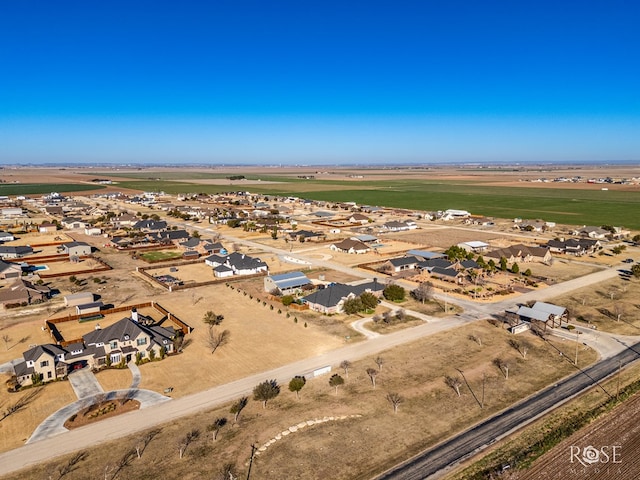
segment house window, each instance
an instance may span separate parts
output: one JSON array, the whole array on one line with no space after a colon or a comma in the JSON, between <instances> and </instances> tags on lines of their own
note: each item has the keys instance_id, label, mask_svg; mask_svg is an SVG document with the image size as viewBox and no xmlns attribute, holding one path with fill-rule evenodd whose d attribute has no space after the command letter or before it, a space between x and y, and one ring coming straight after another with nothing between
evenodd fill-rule
<instances>
[{"instance_id":1,"label":"house window","mask_svg":"<svg viewBox=\"0 0 640 480\"><path fill-rule=\"evenodd\" d=\"M111 359L112 363L119 363L121 360L121 355L119 354L114 354L116 355L111 355Z\"/></svg>"},{"instance_id":2,"label":"house window","mask_svg":"<svg viewBox=\"0 0 640 480\"><path fill-rule=\"evenodd\" d=\"M47 378L50 379L52 378L52 373L53 372L49 371L47 373Z\"/></svg>"},{"instance_id":3,"label":"house window","mask_svg":"<svg viewBox=\"0 0 640 480\"><path fill-rule=\"evenodd\" d=\"M139 346L146 345L147 343L147 339L146 337L142 337L137 339L137 345Z\"/></svg>"},{"instance_id":4,"label":"house window","mask_svg":"<svg viewBox=\"0 0 640 480\"><path fill-rule=\"evenodd\" d=\"M109 347L112 349L114 349L118 348L118 343L117 341L113 341L109 343Z\"/></svg>"},{"instance_id":5,"label":"house window","mask_svg":"<svg viewBox=\"0 0 640 480\"><path fill-rule=\"evenodd\" d=\"M49 363L46 359L45 361L41 361L40 363L40 367L46 367L50 364Z\"/></svg>"}]
</instances>

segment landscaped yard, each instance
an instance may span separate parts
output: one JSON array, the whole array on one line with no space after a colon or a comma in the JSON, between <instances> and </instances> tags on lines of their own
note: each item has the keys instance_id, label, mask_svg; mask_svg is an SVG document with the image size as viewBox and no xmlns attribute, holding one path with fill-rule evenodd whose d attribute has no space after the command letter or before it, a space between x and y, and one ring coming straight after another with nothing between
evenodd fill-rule
<instances>
[{"instance_id":1,"label":"landscaped yard","mask_svg":"<svg viewBox=\"0 0 640 480\"><path fill-rule=\"evenodd\" d=\"M151 263L156 262L166 261L178 259L182 258L182 252L177 250L157 250L153 251L150 251L139 253L139 256L144 260Z\"/></svg>"}]
</instances>

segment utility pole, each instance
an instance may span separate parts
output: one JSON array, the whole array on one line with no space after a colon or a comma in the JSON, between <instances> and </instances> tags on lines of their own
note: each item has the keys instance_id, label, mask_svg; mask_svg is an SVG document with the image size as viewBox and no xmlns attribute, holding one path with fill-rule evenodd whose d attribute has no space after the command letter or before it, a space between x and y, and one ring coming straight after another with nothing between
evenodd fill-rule
<instances>
[{"instance_id":1,"label":"utility pole","mask_svg":"<svg viewBox=\"0 0 640 480\"><path fill-rule=\"evenodd\" d=\"M486 379L486 375L483 371L482 393L482 397L481 406L482 410L484 408L485 394L485 387Z\"/></svg>"},{"instance_id":2,"label":"utility pole","mask_svg":"<svg viewBox=\"0 0 640 480\"><path fill-rule=\"evenodd\" d=\"M246 479L249 480L250 478L251 469L255 453L255 452L257 449L257 448L254 443L251 446L251 455L248 470Z\"/></svg>"},{"instance_id":3,"label":"utility pole","mask_svg":"<svg viewBox=\"0 0 640 480\"><path fill-rule=\"evenodd\" d=\"M578 343L579 336L579 332L576 332L576 342L575 361L575 366L578 366L578 353L579 341Z\"/></svg>"}]
</instances>

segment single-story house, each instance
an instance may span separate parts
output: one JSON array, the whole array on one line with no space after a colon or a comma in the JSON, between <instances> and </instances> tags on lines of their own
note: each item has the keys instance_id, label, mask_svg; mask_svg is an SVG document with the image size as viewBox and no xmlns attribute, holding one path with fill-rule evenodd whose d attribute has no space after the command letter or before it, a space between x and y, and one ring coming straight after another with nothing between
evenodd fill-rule
<instances>
[{"instance_id":1,"label":"single-story house","mask_svg":"<svg viewBox=\"0 0 640 480\"><path fill-rule=\"evenodd\" d=\"M0 242L6 242L15 240L15 239L14 235L9 232L4 231L0 231Z\"/></svg>"},{"instance_id":2,"label":"single-story house","mask_svg":"<svg viewBox=\"0 0 640 480\"><path fill-rule=\"evenodd\" d=\"M370 222L370 218L368 216L358 213L354 213L347 219L349 223L358 224L365 224Z\"/></svg>"},{"instance_id":3,"label":"single-story house","mask_svg":"<svg viewBox=\"0 0 640 480\"><path fill-rule=\"evenodd\" d=\"M583 227L574 231L573 234L578 236L587 237L593 239L604 239L612 232L610 232L599 227L593 226L583 226Z\"/></svg>"},{"instance_id":4,"label":"single-story house","mask_svg":"<svg viewBox=\"0 0 640 480\"><path fill-rule=\"evenodd\" d=\"M88 222L81 219L82 218L68 217L64 217L60 222L63 227L69 229L83 229L89 226Z\"/></svg>"},{"instance_id":5,"label":"single-story house","mask_svg":"<svg viewBox=\"0 0 640 480\"><path fill-rule=\"evenodd\" d=\"M398 272L406 270L412 270L417 268L420 261L417 257L408 256L404 257L393 258L388 260L383 263L382 268L388 271Z\"/></svg>"},{"instance_id":6,"label":"single-story house","mask_svg":"<svg viewBox=\"0 0 640 480\"><path fill-rule=\"evenodd\" d=\"M431 277L437 279L455 283L462 283L465 276L465 274L456 270L457 269L451 268L433 267L430 271Z\"/></svg>"},{"instance_id":7,"label":"single-story house","mask_svg":"<svg viewBox=\"0 0 640 480\"><path fill-rule=\"evenodd\" d=\"M502 258L506 258L508 263L525 263L536 262L548 264L552 261L552 256L548 247L528 246L522 244L518 244L512 246L491 251L485 254L485 256L498 261Z\"/></svg>"},{"instance_id":8,"label":"single-story house","mask_svg":"<svg viewBox=\"0 0 640 480\"><path fill-rule=\"evenodd\" d=\"M350 298L354 298L365 292L369 292L379 297L384 289L384 285L374 280L356 285L351 285L336 283L320 289L313 293L303 298L303 302L308 305L311 310L326 314L342 313L344 301Z\"/></svg>"},{"instance_id":9,"label":"single-story house","mask_svg":"<svg viewBox=\"0 0 640 480\"><path fill-rule=\"evenodd\" d=\"M27 304L27 305L41 303L50 298L51 294L51 290L48 286L34 284L26 280L20 278L7 287L0 289L0 305L7 306L5 305Z\"/></svg>"},{"instance_id":10,"label":"single-story house","mask_svg":"<svg viewBox=\"0 0 640 480\"><path fill-rule=\"evenodd\" d=\"M0 259L0 279L5 279L20 278L22 274L22 267L18 263L6 262Z\"/></svg>"},{"instance_id":11,"label":"single-story house","mask_svg":"<svg viewBox=\"0 0 640 480\"><path fill-rule=\"evenodd\" d=\"M266 276L264 280L264 288L266 292L270 292L277 291L279 294L284 295L295 293L299 291L304 287L312 283L310 279L303 273L299 271L295 271L282 274Z\"/></svg>"},{"instance_id":12,"label":"single-story house","mask_svg":"<svg viewBox=\"0 0 640 480\"><path fill-rule=\"evenodd\" d=\"M10 259L21 258L33 254L33 249L29 246L10 246L0 245L0 259Z\"/></svg>"},{"instance_id":13,"label":"single-story house","mask_svg":"<svg viewBox=\"0 0 640 480\"><path fill-rule=\"evenodd\" d=\"M549 240L546 245L551 252L569 254L579 256L594 253L601 245L599 240L584 238L570 238L566 240Z\"/></svg>"},{"instance_id":14,"label":"single-story house","mask_svg":"<svg viewBox=\"0 0 640 480\"><path fill-rule=\"evenodd\" d=\"M205 259L205 263L213 268L215 277L226 277L236 275L248 275L262 273L268 273L268 268L267 264L258 258L235 252L227 256L211 255Z\"/></svg>"},{"instance_id":15,"label":"single-story house","mask_svg":"<svg viewBox=\"0 0 640 480\"><path fill-rule=\"evenodd\" d=\"M148 219L146 220L141 220L137 222L133 225L133 228L145 232L156 232L165 231L167 228L167 221L159 221Z\"/></svg>"},{"instance_id":16,"label":"single-story house","mask_svg":"<svg viewBox=\"0 0 640 480\"><path fill-rule=\"evenodd\" d=\"M340 242L330 245L330 249L334 251L338 251L353 254L361 254L369 252L371 248L366 244L360 241L356 240L349 239L345 239Z\"/></svg>"}]
</instances>

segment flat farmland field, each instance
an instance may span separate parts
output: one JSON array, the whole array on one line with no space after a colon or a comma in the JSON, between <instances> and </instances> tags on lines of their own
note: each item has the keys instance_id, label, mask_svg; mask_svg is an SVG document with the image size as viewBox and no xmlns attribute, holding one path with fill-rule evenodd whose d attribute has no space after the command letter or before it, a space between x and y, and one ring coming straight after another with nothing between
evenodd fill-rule
<instances>
[{"instance_id":1,"label":"flat farmland field","mask_svg":"<svg viewBox=\"0 0 640 480\"><path fill-rule=\"evenodd\" d=\"M640 413L640 394L635 396L617 407L589 426L565 440L536 460L531 468L523 472L519 478L530 480L544 479L549 480L563 480L577 476L593 480L626 479L636 479L640 477L640 422L636 421ZM615 446L616 457L612 455ZM601 453L607 453L608 458Z\"/></svg>"},{"instance_id":2,"label":"flat farmland field","mask_svg":"<svg viewBox=\"0 0 640 480\"><path fill-rule=\"evenodd\" d=\"M626 190L602 190L598 185L583 189L569 188L536 188L529 186L503 186L485 185L449 180L433 181L399 180L351 182L343 181L320 182L312 180L302 183L270 183L251 185L250 190L257 193L287 196L304 194L305 198L335 202L355 202L360 205L378 205L419 210L444 210L449 208L464 209L476 214L501 218L539 218L564 224L583 225L613 224L639 229L640 221L635 213L640 205L640 189ZM168 193L218 193L229 189L229 185L208 185L169 181L125 181L120 184L125 188L137 190L161 189Z\"/></svg>"}]
</instances>

